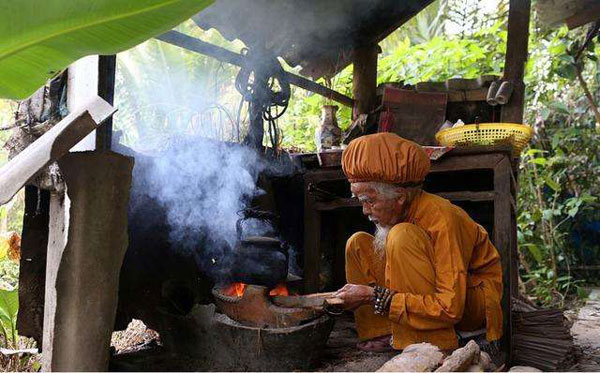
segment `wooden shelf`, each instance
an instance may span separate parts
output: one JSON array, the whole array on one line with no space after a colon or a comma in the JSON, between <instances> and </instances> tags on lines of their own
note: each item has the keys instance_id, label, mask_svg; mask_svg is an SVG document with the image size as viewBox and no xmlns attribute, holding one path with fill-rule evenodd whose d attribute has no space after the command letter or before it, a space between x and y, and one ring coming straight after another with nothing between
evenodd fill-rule
<instances>
[{"instance_id":1,"label":"wooden shelf","mask_svg":"<svg viewBox=\"0 0 600 373\"><path fill-rule=\"evenodd\" d=\"M458 192L440 192L435 194L443 198L447 199L451 201L471 201L475 202L486 201L494 201L497 193L493 191L480 191L476 192L466 191L460 191Z\"/></svg>"},{"instance_id":2,"label":"wooden shelf","mask_svg":"<svg viewBox=\"0 0 600 373\"><path fill-rule=\"evenodd\" d=\"M496 193L492 191L481 191L477 192L461 191L459 192L446 192L434 193L437 195L451 201L471 201L475 202L486 201L495 201ZM314 209L320 211L328 211L345 208L353 208L362 206L356 198L340 198L329 201L323 201L315 202L313 206Z\"/></svg>"}]
</instances>

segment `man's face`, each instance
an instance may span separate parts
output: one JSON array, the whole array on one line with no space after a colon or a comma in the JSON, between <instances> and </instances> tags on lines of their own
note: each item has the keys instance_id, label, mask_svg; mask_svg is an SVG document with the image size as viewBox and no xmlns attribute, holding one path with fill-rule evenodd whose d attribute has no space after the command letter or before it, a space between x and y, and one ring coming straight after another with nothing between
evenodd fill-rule
<instances>
[{"instance_id":1,"label":"man's face","mask_svg":"<svg viewBox=\"0 0 600 373\"><path fill-rule=\"evenodd\" d=\"M389 228L401 222L406 205L406 198L404 193L395 198L385 198L378 193L375 189L364 183L357 184L351 184L351 190L354 196L360 200L363 210L363 214L367 216L372 221L380 226Z\"/></svg>"}]
</instances>

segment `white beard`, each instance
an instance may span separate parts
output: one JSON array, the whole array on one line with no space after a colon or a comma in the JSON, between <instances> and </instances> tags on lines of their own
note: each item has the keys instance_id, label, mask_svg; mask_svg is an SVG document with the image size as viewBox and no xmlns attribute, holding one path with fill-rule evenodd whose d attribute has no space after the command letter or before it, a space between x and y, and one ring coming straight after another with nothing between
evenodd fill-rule
<instances>
[{"instance_id":1,"label":"white beard","mask_svg":"<svg viewBox=\"0 0 600 373\"><path fill-rule=\"evenodd\" d=\"M374 243L375 254L381 259L385 259L385 250L387 237L390 231L390 227L384 227L379 224L376 224L376 229Z\"/></svg>"}]
</instances>

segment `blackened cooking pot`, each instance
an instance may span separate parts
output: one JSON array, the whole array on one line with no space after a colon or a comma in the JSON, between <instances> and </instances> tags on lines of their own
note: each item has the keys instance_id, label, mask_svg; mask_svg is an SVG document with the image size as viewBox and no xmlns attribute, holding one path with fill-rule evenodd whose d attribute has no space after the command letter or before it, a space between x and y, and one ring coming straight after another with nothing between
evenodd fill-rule
<instances>
[{"instance_id":1,"label":"blackened cooking pot","mask_svg":"<svg viewBox=\"0 0 600 373\"><path fill-rule=\"evenodd\" d=\"M239 220L237 225L238 241L233 251L234 257L231 271L232 281L237 282L272 287L286 280L288 272L288 257L287 246L277 238L264 236L245 236L242 227L245 220L253 218L256 219L256 211L249 212L251 213L246 212L243 218ZM265 213L261 213L261 219L269 220L272 226L276 227L277 225L272 215L265 219Z\"/></svg>"},{"instance_id":2,"label":"blackened cooking pot","mask_svg":"<svg viewBox=\"0 0 600 373\"><path fill-rule=\"evenodd\" d=\"M272 287L286 280L288 269L288 257L281 242L277 239L268 237L255 236L251 237L247 237L240 241L234 250L235 256L231 272L233 281Z\"/></svg>"}]
</instances>

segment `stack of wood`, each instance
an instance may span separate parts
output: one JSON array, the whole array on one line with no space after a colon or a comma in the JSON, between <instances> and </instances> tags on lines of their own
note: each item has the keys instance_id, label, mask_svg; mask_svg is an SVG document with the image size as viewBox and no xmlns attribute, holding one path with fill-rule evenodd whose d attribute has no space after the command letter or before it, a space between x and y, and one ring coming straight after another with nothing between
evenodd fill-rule
<instances>
[{"instance_id":1,"label":"stack of wood","mask_svg":"<svg viewBox=\"0 0 600 373\"><path fill-rule=\"evenodd\" d=\"M572 336L570 332L570 327L561 310L555 309L540 309L517 299L513 304L512 320L513 340L513 364L525 365L535 367L545 371L553 371L564 370L572 365L576 354Z\"/></svg>"},{"instance_id":2,"label":"stack of wood","mask_svg":"<svg viewBox=\"0 0 600 373\"><path fill-rule=\"evenodd\" d=\"M481 351L478 345L475 341L470 341L465 347L457 349L450 355L446 357L438 347L428 343L424 343L414 344L406 347L401 354L394 357L381 367L377 372L404 372L408 371L417 372L456 372L469 371L474 372L495 371L496 368L488 354Z\"/></svg>"}]
</instances>

